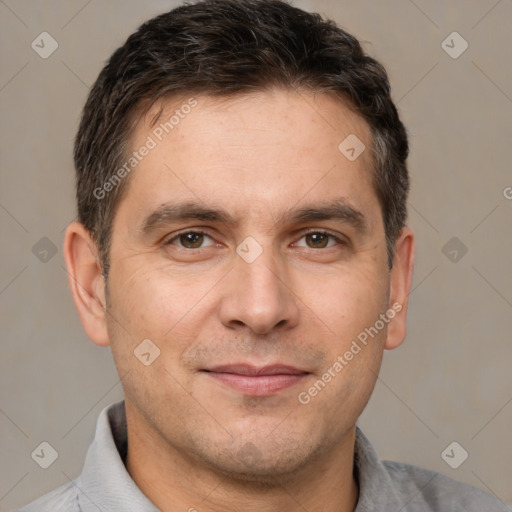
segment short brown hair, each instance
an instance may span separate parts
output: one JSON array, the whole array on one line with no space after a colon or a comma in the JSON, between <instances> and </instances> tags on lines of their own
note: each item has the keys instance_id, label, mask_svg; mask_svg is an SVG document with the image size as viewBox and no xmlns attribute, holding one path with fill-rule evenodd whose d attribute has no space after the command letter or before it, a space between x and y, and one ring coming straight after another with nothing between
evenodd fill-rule
<instances>
[{"instance_id":1,"label":"short brown hair","mask_svg":"<svg viewBox=\"0 0 512 512\"><path fill-rule=\"evenodd\" d=\"M127 176L101 198L97 193L122 165L129 150L129 137L136 114L142 107L146 112L157 100L194 94L225 96L262 90L274 86L333 94L363 117L372 131L373 183L381 206L385 228L389 266L393 263L394 243L405 224L407 212L406 205L409 183L406 161L408 154L407 135L390 95L390 87L386 71L379 62L365 54L356 38L317 14L303 11L280 0L207 0L181 6L147 21L112 55L93 86L85 105L75 142L74 159L77 172L78 219L90 232L99 248L101 263L106 276L113 218L128 181Z\"/></svg>"}]
</instances>

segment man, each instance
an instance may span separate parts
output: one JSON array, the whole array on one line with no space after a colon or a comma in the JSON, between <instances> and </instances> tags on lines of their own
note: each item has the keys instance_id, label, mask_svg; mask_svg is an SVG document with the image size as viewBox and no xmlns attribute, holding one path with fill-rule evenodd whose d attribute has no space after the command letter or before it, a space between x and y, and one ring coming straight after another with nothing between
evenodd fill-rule
<instances>
[{"instance_id":1,"label":"man","mask_svg":"<svg viewBox=\"0 0 512 512\"><path fill-rule=\"evenodd\" d=\"M115 52L90 91L75 144L79 220L67 228L64 250L73 296L85 331L95 344L111 347L126 399L102 411L81 477L27 506L22 511L337 511L505 511L497 499L442 475L403 464L381 462L356 423L374 388L384 350L403 343L413 263L413 233L405 224L408 186L406 133L391 99L387 75L380 64L363 53L357 40L331 23L277 0L210 0L175 9L146 23Z\"/></svg>"}]
</instances>

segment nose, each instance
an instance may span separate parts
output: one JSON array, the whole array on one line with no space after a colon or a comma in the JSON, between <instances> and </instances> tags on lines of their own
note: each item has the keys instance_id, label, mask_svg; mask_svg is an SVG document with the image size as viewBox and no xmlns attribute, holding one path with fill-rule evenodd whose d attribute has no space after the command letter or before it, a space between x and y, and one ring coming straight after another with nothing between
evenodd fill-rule
<instances>
[{"instance_id":1,"label":"nose","mask_svg":"<svg viewBox=\"0 0 512 512\"><path fill-rule=\"evenodd\" d=\"M293 292L285 262L269 248L264 248L262 253L254 261L250 262L239 256L235 258L233 271L229 272L224 283L225 288L221 300L219 311L221 322L227 327L234 329L250 328L255 334L268 334L274 329L284 330L289 329L297 325L299 317L299 310L297 304L297 298Z\"/></svg>"}]
</instances>

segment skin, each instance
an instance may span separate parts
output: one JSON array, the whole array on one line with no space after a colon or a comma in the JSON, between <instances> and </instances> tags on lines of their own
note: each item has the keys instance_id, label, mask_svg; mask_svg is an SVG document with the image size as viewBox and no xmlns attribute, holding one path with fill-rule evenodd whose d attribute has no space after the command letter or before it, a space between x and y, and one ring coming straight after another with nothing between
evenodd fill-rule
<instances>
[{"instance_id":1,"label":"skin","mask_svg":"<svg viewBox=\"0 0 512 512\"><path fill-rule=\"evenodd\" d=\"M98 345L110 346L125 392L129 447L127 470L141 489L160 510L237 511L354 511L359 491L352 475L355 425L374 388L384 349L396 348L405 338L407 304L413 264L413 233L405 227L396 242L393 269L388 269L383 217L371 180L370 130L365 121L339 101L323 94L274 90L227 98L197 97L198 105L143 159L130 176L130 183L114 218L107 299L96 247L84 226L75 222L67 228L64 251L74 299L86 334ZM227 363L245 363L257 366L282 363L308 372L295 384L266 396L251 396L214 379L203 369ZM353 340L397 302L403 309L305 406L298 401L298 394L309 389L350 347ZM141 231L146 218L162 205L186 200L225 210L234 217L235 224L192 219L161 223L148 233ZM339 218L291 223L283 217L284 210L341 200L365 216L366 232ZM365 143L367 149L352 163L337 148L350 133ZM160 356L146 367L134 355L134 349L146 338L160 348ZM160 104L139 121L132 135L133 148L140 147L154 128L149 124ZM248 263L235 250L250 235L263 251L255 261ZM183 102L166 101L162 118L168 119ZM208 236L187 238L177 233L205 231ZM309 234L328 231L333 237Z\"/></svg>"}]
</instances>

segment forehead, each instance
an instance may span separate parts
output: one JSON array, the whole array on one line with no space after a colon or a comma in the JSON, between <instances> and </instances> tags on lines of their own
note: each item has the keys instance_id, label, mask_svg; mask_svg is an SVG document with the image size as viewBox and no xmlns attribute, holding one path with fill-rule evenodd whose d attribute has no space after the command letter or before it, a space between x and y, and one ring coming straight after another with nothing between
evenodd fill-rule
<instances>
[{"instance_id":1,"label":"forehead","mask_svg":"<svg viewBox=\"0 0 512 512\"><path fill-rule=\"evenodd\" d=\"M184 96L156 104L139 121L131 134L131 148L136 152L145 147L150 147L131 172L129 186L122 203L136 204L138 213L147 213L150 209L186 198L212 205L222 205L241 217L268 214L275 217L283 206L287 209L303 200L307 203L342 196L355 206L371 205L377 201L372 185L371 132L367 122L336 98L325 95L276 89L230 97Z\"/></svg>"}]
</instances>

